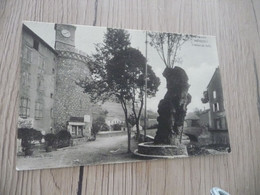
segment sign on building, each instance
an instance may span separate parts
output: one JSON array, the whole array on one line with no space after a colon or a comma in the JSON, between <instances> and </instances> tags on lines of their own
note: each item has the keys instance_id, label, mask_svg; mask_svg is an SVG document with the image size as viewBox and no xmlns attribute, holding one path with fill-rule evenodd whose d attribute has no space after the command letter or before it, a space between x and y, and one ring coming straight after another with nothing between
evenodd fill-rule
<instances>
[{"instance_id":1,"label":"sign on building","mask_svg":"<svg viewBox=\"0 0 260 195\"><path fill-rule=\"evenodd\" d=\"M90 115L84 115L84 122L86 122L90 123L91 122L90 117Z\"/></svg>"}]
</instances>

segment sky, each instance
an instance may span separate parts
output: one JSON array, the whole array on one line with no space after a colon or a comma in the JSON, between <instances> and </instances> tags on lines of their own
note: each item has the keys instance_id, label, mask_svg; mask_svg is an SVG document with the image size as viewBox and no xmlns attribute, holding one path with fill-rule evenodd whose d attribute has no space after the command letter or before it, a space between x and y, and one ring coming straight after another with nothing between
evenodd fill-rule
<instances>
[{"instance_id":1,"label":"sky","mask_svg":"<svg viewBox=\"0 0 260 195\"><path fill-rule=\"evenodd\" d=\"M185 42L182 47L178 52L177 55L182 58L182 63L177 65L185 70L189 78L189 82L190 86L189 91L192 97L192 101L188 106L188 112L192 112L196 109L201 109L203 110L209 108L208 104L204 104L200 101L206 88L215 70L219 65L216 42L215 36L203 36L201 35L194 40ZM103 42L104 33L106 32L106 27L97 27L76 25L75 47L80 50L81 50L90 55L95 53L95 44ZM157 110L159 101L163 98L167 90L166 87L166 81L162 74L165 66L155 49L148 44L147 51L147 56L148 64L151 65L153 70L161 82L157 93L155 97L147 99L147 109L156 112ZM55 39L54 23L25 22L26 25L52 47L54 47ZM137 30L128 30L131 41L131 46L141 51L145 57L145 31Z\"/></svg>"}]
</instances>

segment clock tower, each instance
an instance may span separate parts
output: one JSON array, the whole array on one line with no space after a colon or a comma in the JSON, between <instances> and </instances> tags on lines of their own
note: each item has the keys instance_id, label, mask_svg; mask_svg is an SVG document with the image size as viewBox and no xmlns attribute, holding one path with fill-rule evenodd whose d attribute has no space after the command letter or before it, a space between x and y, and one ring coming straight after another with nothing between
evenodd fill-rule
<instances>
[{"instance_id":1,"label":"clock tower","mask_svg":"<svg viewBox=\"0 0 260 195\"><path fill-rule=\"evenodd\" d=\"M59 24L55 24L55 28L54 26L56 32L55 43L55 49L57 50L74 51L75 49L75 35L76 27L72 25Z\"/></svg>"}]
</instances>

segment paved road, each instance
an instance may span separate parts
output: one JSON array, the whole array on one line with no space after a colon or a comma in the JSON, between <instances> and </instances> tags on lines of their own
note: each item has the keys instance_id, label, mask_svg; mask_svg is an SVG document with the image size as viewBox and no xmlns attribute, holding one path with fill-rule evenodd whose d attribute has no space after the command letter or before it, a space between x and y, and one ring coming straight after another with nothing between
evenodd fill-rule
<instances>
[{"instance_id":1,"label":"paved road","mask_svg":"<svg viewBox=\"0 0 260 195\"><path fill-rule=\"evenodd\" d=\"M55 167L64 167L80 165L87 164L100 163L107 163L117 161L129 161L134 160L133 154L127 154L127 135L119 135L121 136L109 137L97 137L96 141L88 142L75 146L60 149L47 153L44 151L40 151L40 153L33 155L35 156L27 157L21 156L17 158L17 166L19 170L28 169L50 168ZM134 141L132 141L132 149L136 148L135 147Z\"/></svg>"}]
</instances>

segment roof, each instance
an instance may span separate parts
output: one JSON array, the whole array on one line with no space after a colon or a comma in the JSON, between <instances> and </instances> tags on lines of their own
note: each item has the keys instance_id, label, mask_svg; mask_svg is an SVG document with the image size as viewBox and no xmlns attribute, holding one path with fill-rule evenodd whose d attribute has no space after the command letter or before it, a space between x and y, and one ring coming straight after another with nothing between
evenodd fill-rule
<instances>
[{"instance_id":1,"label":"roof","mask_svg":"<svg viewBox=\"0 0 260 195\"><path fill-rule=\"evenodd\" d=\"M200 118L194 113L188 113L185 118L185 120L199 120Z\"/></svg>"},{"instance_id":2,"label":"roof","mask_svg":"<svg viewBox=\"0 0 260 195\"><path fill-rule=\"evenodd\" d=\"M69 123L70 122L84 122L84 117L70 117Z\"/></svg>"},{"instance_id":3,"label":"roof","mask_svg":"<svg viewBox=\"0 0 260 195\"><path fill-rule=\"evenodd\" d=\"M207 88L208 88L216 74L219 73L220 73L219 68L218 66L215 70L214 74L213 75L210 80L210 81L207 86Z\"/></svg>"},{"instance_id":4,"label":"roof","mask_svg":"<svg viewBox=\"0 0 260 195\"><path fill-rule=\"evenodd\" d=\"M32 36L37 40L40 42L55 54L57 55L58 54L54 48L53 48L46 42L40 37L35 33L28 27L24 24L23 25L22 30L25 31Z\"/></svg>"}]
</instances>

